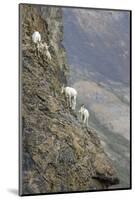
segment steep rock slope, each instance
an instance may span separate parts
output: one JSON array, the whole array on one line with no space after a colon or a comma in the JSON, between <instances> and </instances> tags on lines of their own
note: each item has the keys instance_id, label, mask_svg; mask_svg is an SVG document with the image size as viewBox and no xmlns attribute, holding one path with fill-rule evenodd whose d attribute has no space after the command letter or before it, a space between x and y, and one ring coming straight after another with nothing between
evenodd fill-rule
<instances>
[{"instance_id":1,"label":"steep rock slope","mask_svg":"<svg viewBox=\"0 0 135 200\"><path fill-rule=\"evenodd\" d=\"M69 68L66 59L66 53L64 48L61 43L63 38L62 11L58 8L54 8L35 6L21 5L21 41L22 45L21 82L21 91L22 95L21 106L21 129L22 139L21 143L22 147L21 171L21 194L26 194L58 192L81 191L88 190L103 189L120 182L111 161L103 149L97 134L95 130L83 128L77 118L77 114L66 107L65 99L61 94L61 87L64 82L65 84L67 79L66 77L69 73ZM52 60L48 61L43 51L38 57L34 46L31 40L31 36L34 30L41 32L42 38L50 45L49 50L52 56Z\"/></svg>"}]
</instances>

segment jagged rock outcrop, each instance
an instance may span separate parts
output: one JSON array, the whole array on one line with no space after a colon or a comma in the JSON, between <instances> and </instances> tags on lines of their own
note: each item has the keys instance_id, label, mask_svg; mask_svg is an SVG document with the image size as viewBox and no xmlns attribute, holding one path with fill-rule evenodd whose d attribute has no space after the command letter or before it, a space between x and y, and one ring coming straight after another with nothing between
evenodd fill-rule
<instances>
[{"instance_id":1,"label":"jagged rock outcrop","mask_svg":"<svg viewBox=\"0 0 135 200\"><path fill-rule=\"evenodd\" d=\"M21 192L22 194L49 193L58 192L85 191L108 188L110 186L119 182L116 172L111 161L103 149L97 134L91 127L87 129L81 126L76 113L68 109L64 98L61 93L61 87L63 83L66 83L69 72L69 68L66 59L66 52L61 42L63 38L62 13L60 8L54 8L37 6L21 5L21 17L22 23L21 27L22 43L22 71L21 75L22 93L22 103L21 107L22 111L22 137L23 141L22 152L22 185ZM44 52L39 55L35 54L35 47L31 39L31 35L37 29L41 34L44 41L50 45L49 50L52 57L52 61L48 61Z\"/></svg>"}]
</instances>

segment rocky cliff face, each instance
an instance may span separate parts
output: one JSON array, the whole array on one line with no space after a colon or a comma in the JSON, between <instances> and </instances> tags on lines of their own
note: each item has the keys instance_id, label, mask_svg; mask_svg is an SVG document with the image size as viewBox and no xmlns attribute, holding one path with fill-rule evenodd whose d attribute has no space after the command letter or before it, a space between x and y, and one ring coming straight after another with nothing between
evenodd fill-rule
<instances>
[{"instance_id":1,"label":"rocky cliff face","mask_svg":"<svg viewBox=\"0 0 135 200\"><path fill-rule=\"evenodd\" d=\"M66 103L64 98L61 94L61 87L63 83L66 83L68 74L70 73L66 58L66 51L61 43L63 38L63 33L62 10L59 8L44 7L38 6L20 5L21 17L21 44L22 64L21 73L22 99L21 106L22 114L21 118L22 130L22 158L21 189L20 193L24 195L27 194L50 193L60 192L83 191L106 189L107 187L120 183L111 161L106 154L94 129L90 128L86 129L80 123L78 119L77 114L66 107ZM44 41L50 46L49 49L53 60L48 61L43 51L39 56L35 52L35 47L31 40L31 36L35 29L39 31Z\"/></svg>"}]
</instances>

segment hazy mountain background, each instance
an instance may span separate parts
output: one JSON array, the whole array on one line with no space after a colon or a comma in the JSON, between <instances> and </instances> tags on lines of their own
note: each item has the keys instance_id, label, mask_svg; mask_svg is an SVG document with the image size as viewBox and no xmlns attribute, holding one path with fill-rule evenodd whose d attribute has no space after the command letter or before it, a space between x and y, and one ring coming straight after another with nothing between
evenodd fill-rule
<instances>
[{"instance_id":1,"label":"hazy mountain background","mask_svg":"<svg viewBox=\"0 0 135 200\"><path fill-rule=\"evenodd\" d=\"M86 9L80 9L64 8L63 11L64 35L64 40L63 44L66 50L70 67L69 84L76 88L78 92L77 104L79 109L80 104L84 103L90 112L89 124L97 130L107 153L113 161L117 169L121 183L118 187L129 187L130 181L130 13L127 11L94 10Z\"/></svg>"}]
</instances>

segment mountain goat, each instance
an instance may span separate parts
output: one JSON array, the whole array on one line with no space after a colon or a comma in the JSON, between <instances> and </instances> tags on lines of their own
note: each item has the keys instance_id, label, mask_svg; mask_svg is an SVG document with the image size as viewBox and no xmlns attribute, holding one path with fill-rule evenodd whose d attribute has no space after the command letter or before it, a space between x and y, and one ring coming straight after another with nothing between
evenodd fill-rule
<instances>
[{"instance_id":1,"label":"mountain goat","mask_svg":"<svg viewBox=\"0 0 135 200\"><path fill-rule=\"evenodd\" d=\"M45 50L45 51L48 50L49 47L46 43L45 41L44 43L40 42L40 44L39 42L37 46L39 51L42 52Z\"/></svg>"},{"instance_id":2,"label":"mountain goat","mask_svg":"<svg viewBox=\"0 0 135 200\"><path fill-rule=\"evenodd\" d=\"M88 128L88 126L89 112L84 106L85 105L82 105L79 111L81 117L81 121L82 121L84 125L85 123Z\"/></svg>"},{"instance_id":3,"label":"mountain goat","mask_svg":"<svg viewBox=\"0 0 135 200\"><path fill-rule=\"evenodd\" d=\"M35 31L32 35L32 40L35 44L36 51L37 51L37 55L39 55L39 47L41 40L41 36L39 32L37 31ZM36 54L36 52L34 53Z\"/></svg>"},{"instance_id":4,"label":"mountain goat","mask_svg":"<svg viewBox=\"0 0 135 200\"><path fill-rule=\"evenodd\" d=\"M51 55L48 49L49 47L46 43L46 42L43 43L41 42L37 44L37 46L38 52L39 52L43 53L45 50L45 53L48 59L51 60Z\"/></svg>"},{"instance_id":5,"label":"mountain goat","mask_svg":"<svg viewBox=\"0 0 135 200\"><path fill-rule=\"evenodd\" d=\"M45 51L45 52L48 59L51 60L51 55L48 49Z\"/></svg>"},{"instance_id":6,"label":"mountain goat","mask_svg":"<svg viewBox=\"0 0 135 200\"><path fill-rule=\"evenodd\" d=\"M66 87L62 86L61 94L62 93L63 94L64 93L66 97L67 102L67 106L68 104L70 108L71 106L72 110L75 110L76 104L77 92L74 88L70 87Z\"/></svg>"},{"instance_id":7,"label":"mountain goat","mask_svg":"<svg viewBox=\"0 0 135 200\"><path fill-rule=\"evenodd\" d=\"M39 32L37 31L35 31L32 35L32 41L36 44L38 44L41 40L41 36Z\"/></svg>"}]
</instances>

